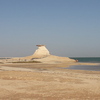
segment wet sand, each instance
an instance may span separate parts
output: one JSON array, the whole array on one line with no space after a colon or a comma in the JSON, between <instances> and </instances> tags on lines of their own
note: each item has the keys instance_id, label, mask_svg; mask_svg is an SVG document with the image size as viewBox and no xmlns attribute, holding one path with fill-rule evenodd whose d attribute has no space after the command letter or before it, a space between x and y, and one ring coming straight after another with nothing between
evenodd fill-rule
<instances>
[{"instance_id":1,"label":"wet sand","mask_svg":"<svg viewBox=\"0 0 100 100\"><path fill-rule=\"evenodd\" d=\"M100 71L87 71L77 70L63 69L63 67L67 67L71 65L86 65L85 63L76 63L58 64L44 64L38 63L40 64L28 63L15 63L13 64L0 64L0 100L100 100ZM87 65L92 65L90 64L92 63L88 64Z\"/></svg>"}]
</instances>

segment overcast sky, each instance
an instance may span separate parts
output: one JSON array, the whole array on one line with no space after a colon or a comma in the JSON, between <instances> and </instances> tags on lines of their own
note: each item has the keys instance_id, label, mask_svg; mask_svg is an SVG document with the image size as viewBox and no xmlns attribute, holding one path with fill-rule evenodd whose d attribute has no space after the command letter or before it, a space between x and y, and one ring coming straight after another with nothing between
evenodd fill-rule
<instances>
[{"instance_id":1,"label":"overcast sky","mask_svg":"<svg viewBox=\"0 0 100 100\"><path fill-rule=\"evenodd\" d=\"M0 57L19 57L31 55L34 53L37 48L36 45L39 44L44 44L49 50L51 54L59 56L74 57L100 57L100 0L0 0Z\"/></svg>"}]
</instances>

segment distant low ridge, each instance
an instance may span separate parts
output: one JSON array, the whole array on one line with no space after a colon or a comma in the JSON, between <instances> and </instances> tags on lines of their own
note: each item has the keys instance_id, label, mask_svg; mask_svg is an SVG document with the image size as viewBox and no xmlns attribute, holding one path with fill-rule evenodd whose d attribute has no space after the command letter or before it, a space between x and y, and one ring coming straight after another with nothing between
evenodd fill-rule
<instances>
[{"instance_id":1,"label":"distant low ridge","mask_svg":"<svg viewBox=\"0 0 100 100\"><path fill-rule=\"evenodd\" d=\"M36 45L38 48L34 53L33 55L24 57L20 57L9 59L4 60L0 61L1 62L18 62L25 61L23 62L31 61L35 61L43 63L63 63L72 62L76 62L76 60L68 58L69 57L61 57L53 55L51 55L49 51L46 47L45 45Z\"/></svg>"}]
</instances>

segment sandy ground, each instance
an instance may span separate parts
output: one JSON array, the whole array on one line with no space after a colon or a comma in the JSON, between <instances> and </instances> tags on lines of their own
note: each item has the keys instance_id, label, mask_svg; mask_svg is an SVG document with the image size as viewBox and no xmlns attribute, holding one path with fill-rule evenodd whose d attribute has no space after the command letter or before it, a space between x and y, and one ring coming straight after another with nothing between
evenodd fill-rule
<instances>
[{"instance_id":1,"label":"sandy ground","mask_svg":"<svg viewBox=\"0 0 100 100\"><path fill-rule=\"evenodd\" d=\"M13 64L0 64L0 100L100 100L100 71L87 71L73 70L63 69L63 67L68 67L69 65L73 65L77 64L80 65L84 65L81 63L77 63L59 64L42 64L26 63L22 64L20 63L17 63Z\"/></svg>"}]
</instances>

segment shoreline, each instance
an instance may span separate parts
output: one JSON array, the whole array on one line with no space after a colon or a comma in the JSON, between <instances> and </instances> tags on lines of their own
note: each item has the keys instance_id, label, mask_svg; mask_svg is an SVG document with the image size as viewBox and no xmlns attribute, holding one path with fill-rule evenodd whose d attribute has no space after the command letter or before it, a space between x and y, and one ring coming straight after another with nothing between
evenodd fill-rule
<instances>
[{"instance_id":1,"label":"shoreline","mask_svg":"<svg viewBox=\"0 0 100 100\"><path fill-rule=\"evenodd\" d=\"M0 71L20 71L25 72L23 71L30 72L34 72L34 69L36 71L37 70L41 71L52 70L60 70L58 69L62 70L60 69L67 70L65 69L70 70L73 71L71 70L75 71L75 70L71 69L66 69L69 67L74 66L78 66L76 65L81 66L83 65L86 66L90 65L88 66L96 65L96 66L100 65L100 63L83 63L77 62L75 63L70 63L56 64L52 64L38 63L12 63L0 64ZM94 71L92 70L84 70L76 69L77 72L78 71ZM98 72L100 72L99 70Z\"/></svg>"},{"instance_id":2,"label":"shoreline","mask_svg":"<svg viewBox=\"0 0 100 100\"><path fill-rule=\"evenodd\" d=\"M72 70L68 69L63 69L66 65L66 67L77 64L80 65L94 65L91 63L76 63L58 64L53 64L29 63L16 63L12 64L8 63L10 64L0 64L0 68L3 68L4 65L5 69L6 70L2 69L0 72L0 100L99 100L100 98L100 72L94 71ZM10 66L11 69L9 69ZM7 70L8 67L9 70ZM13 69L15 68L16 70ZM29 70L30 69L32 70Z\"/></svg>"}]
</instances>

